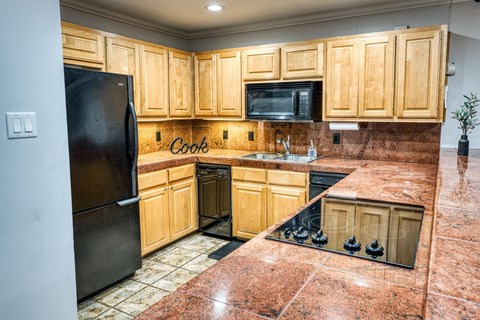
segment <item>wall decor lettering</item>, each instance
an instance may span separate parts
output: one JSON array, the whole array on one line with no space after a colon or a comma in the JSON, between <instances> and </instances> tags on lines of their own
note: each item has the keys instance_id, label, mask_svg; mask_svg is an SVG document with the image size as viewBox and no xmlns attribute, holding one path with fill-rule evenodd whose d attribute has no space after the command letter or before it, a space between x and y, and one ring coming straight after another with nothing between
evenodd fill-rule
<instances>
[{"instance_id":1,"label":"wall decor lettering","mask_svg":"<svg viewBox=\"0 0 480 320\"><path fill-rule=\"evenodd\" d=\"M206 153L209 151L208 144L206 141L206 137L203 138L200 144L194 143L193 142L190 146L188 143L184 142L183 138L179 137L176 137L172 142L170 146L170 150L172 154L176 154L180 153L185 154L189 152L192 153Z\"/></svg>"}]
</instances>

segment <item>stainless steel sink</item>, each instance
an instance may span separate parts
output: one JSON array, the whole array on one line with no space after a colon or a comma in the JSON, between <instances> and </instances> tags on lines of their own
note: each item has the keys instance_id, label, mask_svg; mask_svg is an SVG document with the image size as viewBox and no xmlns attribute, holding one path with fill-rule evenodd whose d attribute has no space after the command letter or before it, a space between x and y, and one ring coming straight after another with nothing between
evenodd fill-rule
<instances>
[{"instance_id":1,"label":"stainless steel sink","mask_svg":"<svg viewBox=\"0 0 480 320\"><path fill-rule=\"evenodd\" d=\"M289 155L285 155L281 157L276 159L277 160L287 161L298 162L310 162L318 158L314 157L305 156L299 155L291 154Z\"/></svg>"},{"instance_id":2,"label":"stainless steel sink","mask_svg":"<svg viewBox=\"0 0 480 320\"><path fill-rule=\"evenodd\" d=\"M316 157L310 157L302 155L290 154L289 155L273 153L253 153L255 154L250 154L242 156L242 158L256 159L261 160L271 160L280 161L299 162L303 162L307 163L317 159Z\"/></svg>"},{"instance_id":3,"label":"stainless steel sink","mask_svg":"<svg viewBox=\"0 0 480 320\"><path fill-rule=\"evenodd\" d=\"M274 153L253 153L255 154L250 154L242 156L243 158L247 158L265 160L270 160L279 158L283 155L282 154Z\"/></svg>"}]
</instances>

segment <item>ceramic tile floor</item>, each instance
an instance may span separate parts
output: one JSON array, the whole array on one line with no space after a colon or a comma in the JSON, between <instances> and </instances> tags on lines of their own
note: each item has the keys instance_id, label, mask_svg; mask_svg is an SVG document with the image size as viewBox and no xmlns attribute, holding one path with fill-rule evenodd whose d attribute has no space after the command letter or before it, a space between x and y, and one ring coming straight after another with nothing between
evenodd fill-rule
<instances>
[{"instance_id":1,"label":"ceramic tile floor","mask_svg":"<svg viewBox=\"0 0 480 320\"><path fill-rule=\"evenodd\" d=\"M134 276L101 293L82 303L78 307L78 320L92 319L99 320L127 320L133 318L175 290L179 287L217 262L217 260L207 258L209 254L228 243L228 241L205 236L198 233L180 240L144 258L141 269L136 272Z\"/></svg>"}]
</instances>

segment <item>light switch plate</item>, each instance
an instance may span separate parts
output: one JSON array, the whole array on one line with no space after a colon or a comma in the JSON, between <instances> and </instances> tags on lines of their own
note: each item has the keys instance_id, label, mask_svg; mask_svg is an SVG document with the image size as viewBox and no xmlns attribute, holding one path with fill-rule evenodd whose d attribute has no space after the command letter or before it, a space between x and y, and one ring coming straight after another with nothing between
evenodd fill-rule
<instances>
[{"instance_id":1,"label":"light switch plate","mask_svg":"<svg viewBox=\"0 0 480 320\"><path fill-rule=\"evenodd\" d=\"M7 133L8 139L31 138L37 137L37 133L36 116L35 112L6 112L7 129Z\"/></svg>"}]
</instances>

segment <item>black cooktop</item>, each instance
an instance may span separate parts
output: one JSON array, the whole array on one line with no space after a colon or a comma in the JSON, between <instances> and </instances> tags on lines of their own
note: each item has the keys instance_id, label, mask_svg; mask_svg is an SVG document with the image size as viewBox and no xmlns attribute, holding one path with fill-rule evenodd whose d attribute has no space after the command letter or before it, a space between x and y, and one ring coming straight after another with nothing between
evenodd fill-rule
<instances>
[{"instance_id":1,"label":"black cooktop","mask_svg":"<svg viewBox=\"0 0 480 320\"><path fill-rule=\"evenodd\" d=\"M267 236L268 239L344 254L409 268L414 268L415 259L423 217L424 207L385 202L357 199L347 199L335 197L324 197L314 202Z\"/></svg>"}]
</instances>

